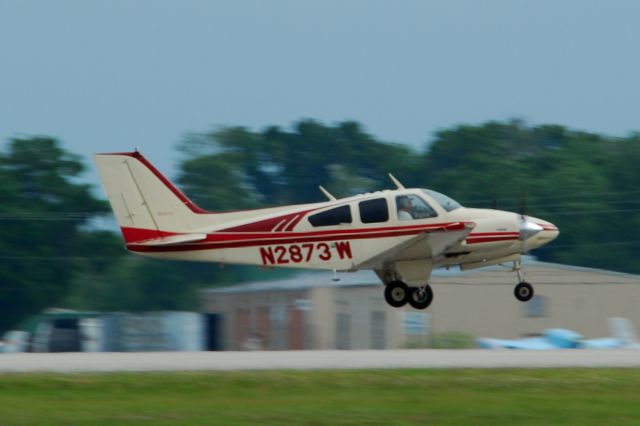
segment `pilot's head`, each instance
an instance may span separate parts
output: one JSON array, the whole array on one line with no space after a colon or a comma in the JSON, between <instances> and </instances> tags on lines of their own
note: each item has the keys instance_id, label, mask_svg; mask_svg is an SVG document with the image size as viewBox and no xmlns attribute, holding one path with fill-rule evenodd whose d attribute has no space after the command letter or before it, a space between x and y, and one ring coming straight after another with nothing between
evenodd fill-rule
<instances>
[{"instance_id":1,"label":"pilot's head","mask_svg":"<svg viewBox=\"0 0 640 426\"><path fill-rule=\"evenodd\" d=\"M401 196L403 197L398 198L398 203L399 209L408 211L412 210L412 204L410 199L406 196Z\"/></svg>"}]
</instances>

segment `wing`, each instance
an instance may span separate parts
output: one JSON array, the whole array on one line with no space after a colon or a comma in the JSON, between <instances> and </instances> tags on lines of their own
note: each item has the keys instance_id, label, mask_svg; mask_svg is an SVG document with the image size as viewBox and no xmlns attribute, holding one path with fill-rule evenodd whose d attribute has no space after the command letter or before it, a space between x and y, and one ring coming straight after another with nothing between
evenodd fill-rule
<instances>
[{"instance_id":1,"label":"wing","mask_svg":"<svg viewBox=\"0 0 640 426\"><path fill-rule=\"evenodd\" d=\"M180 234L154 239L138 243L130 244L128 245L153 246L166 246L184 243L204 241L207 237L207 234L201 233L196 233L194 234Z\"/></svg>"},{"instance_id":2,"label":"wing","mask_svg":"<svg viewBox=\"0 0 640 426\"><path fill-rule=\"evenodd\" d=\"M469 222L456 222L456 223L434 228L404 240L399 238L394 241L389 241L386 246L381 247L377 252L370 253L363 262L356 265L354 269L379 269L387 264L395 262L404 262L417 260L424 261L429 259L431 261L441 255L448 249L459 242L465 239L468 234L475 228L475 223Z\"/></svg>"},{"instance_id":3,"label":"wing","mask_svg":"<svg viewBox=\"0 0 640 426\"><path fill-rule=\"evenodd\" d=\"M488 338L479 338L475 340L477 346L483 349L512 349L535 350L546 350L559 349L559 347L552 344L545 339L537 337L537 338L515 339L511 340Z\"/></svg>"}]
</instances>

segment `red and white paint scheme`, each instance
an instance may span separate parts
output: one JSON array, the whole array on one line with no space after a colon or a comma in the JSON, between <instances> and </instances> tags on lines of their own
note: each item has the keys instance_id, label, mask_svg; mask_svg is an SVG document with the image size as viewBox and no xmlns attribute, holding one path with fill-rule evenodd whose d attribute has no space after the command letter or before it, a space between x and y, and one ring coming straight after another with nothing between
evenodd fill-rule
<instances>
[{"instance_id":1,"label":"red and white paint scheme","mask_svg":"<svg viewBox=\"0 0 640 426\"><path fill-rule=\"evenodd\" d=\"M94 158L102 178L107 196L122 231L128 251L155 258L341 271L373 269L385 285L385 298L390 305L400 307L408 303L415 308L424 309L432 302L433 294L428 282L433 268L456 266L466 270L489 265L512 262L520 280L515 289L515 297L526 302L533 296L533 287L522 280L520 272L520 254L554 240L558 234L557 226L541 219L498 210L464 208L447 196L431 190L406 188L390 175L397 189L357 195L338 200L320 186L328 201L302 205L295 205L236 212L211 212L200 209L137 152L97 154Z\"/></svg>"}]
</instances>

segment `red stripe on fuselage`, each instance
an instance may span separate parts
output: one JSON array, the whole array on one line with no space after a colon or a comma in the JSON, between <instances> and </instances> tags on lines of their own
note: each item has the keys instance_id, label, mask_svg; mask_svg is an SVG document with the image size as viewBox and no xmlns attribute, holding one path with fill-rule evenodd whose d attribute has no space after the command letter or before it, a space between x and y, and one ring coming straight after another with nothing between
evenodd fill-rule
<instances>
[{"instance_id":1,"label":"red stripe on fuselage","mask_svg":"<svg viewBox=\"0 0 640 426\"><path fill-rule=\"evenodd\" d=\"M292 221L289 224L286 228L286 231L293 231L294 227L299 223L304 216L304 214L301 214Z\"/></svg>"},{"instance_id":2,"label":"red stripe on fuselage","mask_svg":"<svg viewBox=\"0 0 640 426\"><path fill-rule=\"evenodd\" d=\"M277 232L282 231L286 228L287 231L291 231L293 228L305 214L313 210L306 210L261 220L232 227L223 229L217 232Z\"/></svg>"},{"instance_id":3,"label":"red stripe on fuselage","mask_svg":"<svg viewBox=\"0 0 640 426\"><path fill-rule=\"evenodd\" d=\"M277 232L281 231L283 227L287 224L288 220L286 219L282 219L272 230L272 232Z\"/></svg>"},{"instance_id":4,"label":"red stripe on fuselage","mask_svg":"<svg viewBox=\"0 0 640 426\"><path fill-rule=\"evenodd\" d=\"M287 221L293 215L287 215L285 216L280 216L276 217L245 224L232 227L224 229L220 232L269 232L273 230L275 226L282 227L282 220Z\"/></svg>"},{"instance_id":5,"label":"red stripe on fuselage","mask_svg":"<svg viewBox=\"0 0 640 426\"><path fill-rule=\"evenodd\" d=\"M287 217L279 226L274 229L274 232L279 232L286 230L290 231L292 229L288 229L288 224L289 224L296 220L300 215L296 215L292 217Z\"/></svg>"},{"instance_id":6,"label":"red stripe on fuselage","mask_svg":"<svg viewBox=\"0 0 640 426\"><path fill-rule=\"evenodd\" d=\"M142 242L160 238L168 236L177 235L177 233L165 232L149 229L136 228L126 227L121 227L121 231L126 243L130 244L131 243Z\"/></svg>"},{"instance_id":7,"label":"red stripe on fuselage","mask_svg":"<svg viewBox=\"0 0 640 426\"><path fill-rule=\"evenodd\" d=\"M203 250L284 244L289 244L309 242L361 239L383 238L421 234L439 230L447 230L451 231L464 229L466 223L458 222L450 223L396 227L374 228L347 230L319 231L303 233L217 233L208 234L205 242L179 244L168 246L145 246L134 244L128 244L127 248L132 251L139 252L166 252Z\"/></svg>"},{"instance_id":8,"label":"red stripe on fuselage","mask_svg":"<svg viewBox=\"0 0 640 426\"><path fill-rule=\"evenodd\" d=\"M518 236L495 236L491 237L469 238L466 239L467 244L489 243L493 242L506 241L513 241L518 240Z\"/></svg>"},{"instance_id":9,"label":"red stripe on fuselage","mask_svg":"<svg viewBox=\"0 0 640 426\"><path fill-rule=\"evenodd\" d=\"M264 246L286 244L295 244L315 242L362 239L383 238L410 235L417 235L421 232L412 231L397 231L369 234L333 235L328 235L305 237L291 237L275 239L260 239L213 242L165 246L148 246L128 245L127 247L130 251L141 252L160 252L193 251L217 249L259 246Z\"/></svg>"},{"instance_id":10,"label":"red stripe on fuselage","mask_svg":"<svg viewBox=\"0 0 640 426\"><path fill-rule=\"evenodd\" d=\"M339 235L343 237L349 237L364 233L368 234L395 231L412 231L416 233L438 230L454 231L464 229L464 223L460 222L449 222L451 223L428 224L394 227L377 227L354 229L340 229L305 232L247 232L230 232L226 229L208 234L205 242L221 242L266 239L274 240L287 239L296 239L308 237ZM169 235L176 235L171 233L166 233Z\"/></svg>"}]
</instances>

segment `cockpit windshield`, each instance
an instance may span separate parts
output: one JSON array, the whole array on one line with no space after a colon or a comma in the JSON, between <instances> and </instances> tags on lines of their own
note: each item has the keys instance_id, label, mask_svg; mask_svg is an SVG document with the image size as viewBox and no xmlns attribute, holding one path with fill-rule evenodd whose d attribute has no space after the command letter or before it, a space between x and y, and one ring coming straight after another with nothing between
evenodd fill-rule
<instances>
[{"instance_id":1,"label":"cockpit windshield","mask_svg":"<svg viewBox=\"0 0 640 426\"><path fill-rule=\"evenodd\" d=\"M427 189L422 189L423 192L432 198L444 209L449 212L461 207L459 203L451 198L439 192Z\"/></svg>"}]
</instances>

